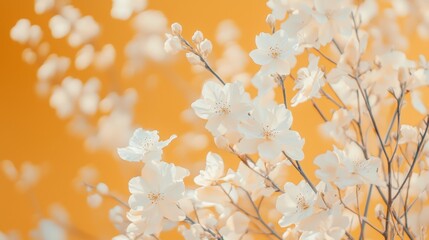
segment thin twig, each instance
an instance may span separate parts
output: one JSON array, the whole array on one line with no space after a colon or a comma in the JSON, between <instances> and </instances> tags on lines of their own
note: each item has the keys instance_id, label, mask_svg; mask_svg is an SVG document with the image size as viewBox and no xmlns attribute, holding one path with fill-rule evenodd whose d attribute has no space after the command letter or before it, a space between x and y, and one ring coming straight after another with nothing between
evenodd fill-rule
<instances>
[{"instance_id":1,"label":"thin twig","mask_svg":"<svg viewBox=\"0 0 429 240\"><path fill-rule=\"evenodd\" d=\"M309 178L307 176L303 170L302 169L298 161L295 161L292 159L283 151L283 154L289 161L293 166L300 174L309 185L315 193L317 193L317 189L316 188Z\"/></svg>"}]
</instances>

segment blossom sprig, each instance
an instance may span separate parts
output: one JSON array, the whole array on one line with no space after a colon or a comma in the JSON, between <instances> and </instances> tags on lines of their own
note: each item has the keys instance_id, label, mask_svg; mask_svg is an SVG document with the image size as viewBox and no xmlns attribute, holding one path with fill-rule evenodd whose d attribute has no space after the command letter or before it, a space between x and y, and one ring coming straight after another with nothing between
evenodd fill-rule
<instances>
[{"instance_id":1,"label":"blossom sprig","mask_svg":"<svg viewBox=\"0 0 429 240\"><path fill-rule=\"evenodd\" d=\"M194 46L189 42L182 36L182 26L178 23L173 23L171 26L171 34L167 34L167 39L165 42L165 51L172 53L176 53L182 50L187 51L186 56L189 62L193 65L200 65L202 66L215 76L218 81L225 85L224 81L212 68L209 64L207 60L208 55L212 52L213 45L210 40L204 38L203 34L200 30L195 32L192 37L192 42L196 45Z\"/></svg>"},{"instance_id":2,"label":"blossom sprig","mask_svg":"<svg viewBox=\"0 0 429 240\"><path fill-rule=\"evenodd\" d=\"M204 167L193 176L193 183L185 184L184 179L190 175L190 170L165 161L163 152L176 136L161 141L157 131L136 129L132 135L132 108L137 96L132 90L122 95L112 93L105 97L99 96L99 82L93 79L86 82L66 76L71 63L81 70L100 65L98 59L106 59L104 66L111 66L115 55L113 46L97 51L92 43L98 36L98 23L89 16L83 16L73 7L45 0L37 0L36 12L54 12L49 24L53 38L67 38L72 47L81 47L74 60L44 51L39 27L21 19L11 31L12 39L28 47L24 54L27 62L37 62L37 52L43 53L38 75L49 93L52 86L51 104L60 116L94 116L98 110L111 114L101 122L94 143L106 136L127 136L129 145L116 150L124 161L141 162L141 173L129 181L129 201L113 208L109 218L121 234L113 239L158 239L163 231L176 228L185 238L191 240L204 239L231 240L259 238L288 239L364 239L372 236L368 228L381 239L427 239L429 183L429 107L422 95L429 84L429 66L424 55L417 60L409 59L404 49L407 41L396 18L414 12L410 22L422 36L427 36L428 19L423 17L429 6L424 0L396 1L380 4L376 0L354 1L328 0L268 0L266 4L270 10L265 20L270 29L255 36L255 49L245 56L235 40L238 34L231 22L223 22L216 42L229 47L220 64L210 65L213 43L197 30L189 41L182 36L182 25L173 23L164 43L161 35L166 31L167 21L160 11L145 10L146 0L114 1L111 13L113 18L125 20L135 14L132 21L137 33L127 46L127 62L124 72L134 74L141 68L146 57L160 63L171 53L184 52L190 64L207 69L217 80L204 82L200 97L191 104L193 114L203 120L219 151L211 150L206 156ZM315 109L314 115L321 117L320 130L334 144L310 160L311 134L306 136L294 125L309 120L294 113L310 103ZM89 205L100 205L102 197L112 197L110 190L102 184L96 187L89 187ZM259 68L256 74L244 72L246 56ZM251 76L223 81L237 73ZM256 97L248 92L250 84L257 89ZM310 161L316 166L314 173L307 170ZM227 64L236 60L240 63L228 69ZM286 81L293 81L293 90L287 88ZM289 91L296 91L291 99L286 98ZM16 174L7 162L10 176ZM298 179L293 179L290 170L298 174ZM117 124L118 133L112 131ZM196 144L190 140L188 145Z\"/></svg>"}]
</instances>

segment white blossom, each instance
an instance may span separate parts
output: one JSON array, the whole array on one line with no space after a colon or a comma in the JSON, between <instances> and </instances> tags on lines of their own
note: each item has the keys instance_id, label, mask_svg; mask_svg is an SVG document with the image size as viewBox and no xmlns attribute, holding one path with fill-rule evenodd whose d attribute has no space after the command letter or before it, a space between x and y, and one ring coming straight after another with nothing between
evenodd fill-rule
<instances>
[{"instance_id":1,"label":"white blossom","mask_svg":"<svg viewBox=\"0 0 429 240\"><path fill-rule=\"evenodd\" d=\"M238 83L228 83L223 86L218 83L210 81L204 84L202 92L202 98L192 103L192 107L197 115L201 118L207 120L206 128L215 136L226 133L226 131L235 129L240 121L247 117L247 113L250 111L251 107L250 99L249 95L245 92L243 87Z\"/></svg>"},{"instance_id":2,"label":"white blossom","mask_svg":"<svg viewBox=\"0 0 429 240\"><path fill-rule=\"evenodd\" d=\"M168 140L163 141L159 141L158 131L149 131L139 128L134 131L133 135L129 141L129 146L122 148L118 148L117 152L121 159L132 162L141 161L145 162L154 160L157 161L161 160L162 155L163 151L162 149L168 145L172 140L176 138L176 135L172 135Z\"/></svg>"},{"instance_id":3,"label":"white blossom","mask_svg":"<svg viewBox=\"0 0 429 240\"><path fill-rule=\"evenodd\" d=\"M262 107L256 106L251 115L251 117L241 123L239 129L244 137L237 146L240 151L244 153L258 153L260 157L269 160L273 160L278 157L284 152L290 157L295 160L301 160L305 157L302 148L305 142L296 131L290 130L293 119L291 112L284 107L284 105L275 105L268 107Z\"/></svg>"},{"instance_id":4,"label":"white blossom","mask_svg":"<svg viewBox=\"0 0 429 240\"><path fill-rule=\"evenodd\" d=\"M185 185L184 187L183 178L189 174L187 170L177 167L172 164L168 164L164 162L160 162L148 161L143 168L141 176L132 178L129 183L129 190L131 194L129 201L129 204L132 210L138 212L138 218L144 219L145 224L143 232L147 234L156 234L161 230L163 218L173 221L181 221L185 219L185 213L178 206L178 201L184 197Z\"/></svg>"},{"instance_id":5,"label":"white blossom","mask_svg":"<svg viewBox=\"0 0 429 240\"><path fill-rule=\"evenodd\" d=\"M277 198L276 205L277 210L282 213L282 217L279 222L279 225L283 227L287 227L292 224L296 224L304 219L309 217L313 214L314 210L313 206L316 200L316 194L308 184L303 180L297 185L289 182L285 184L284 189L285 193L281 195Z\"/></svg>"},{"instance_id":6,"label":"white blossom","mask_svg":"<svg viewBox=\"0 0 429 240\"><path fill-rule=\"evenodd\" d=\"M129 19L131 15L135 12L139 12L143 10L146 6L147 4L146 0L112 0L113 4L111 11L111 16L116 19L125 20Z\"/></svg>"},{"instance_id":7,"label":"white blossom","mask_svg":"<svg viewBox=\"0 0 429 240\"><path fill-rule=\"evenodd\" d=\"M309 65L307 68L303 68L299 69L298 73L298 77L295 85L294 90L298 89L299 91L292 99L292 106L297 106L298 104L308 100L312 98L320 98L320 89L324 86L325 82L324 75L323 71L318 67L319 58L312 54L309 54Z\"/></svg>"},{"instance_id":8,"label":"white blossom","mask_svg":"<svg viewBox=\"0 0 429 240\"><path fill-rule=\"evenodd\" d=\"M268 74L278 73L279 74L289 74L291 69L295 66L296 62L295 56L297 48L297 44L296 40L287 35L284 30L280 30L271 35L266 33L262 33L256 37L256 43L257 49L253 50L250 54L250 56L256 64L261 65L261 73Z\"/></svg>"}]
</instances>

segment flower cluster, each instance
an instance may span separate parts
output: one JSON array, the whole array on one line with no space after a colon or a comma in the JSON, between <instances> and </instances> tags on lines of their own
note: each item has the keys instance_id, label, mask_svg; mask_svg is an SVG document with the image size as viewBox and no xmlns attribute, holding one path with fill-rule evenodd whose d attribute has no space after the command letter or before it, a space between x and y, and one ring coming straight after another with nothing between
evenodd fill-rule
<instances>
[{"instance_id":1,"label":"flower cluster","mask_svg":"<svg viewBox=\"0 0 429 240\"><path fill-rule=\"evenodd\" d=\"M416 13L411 17L420 35L427 36L429 23L425 13L429 6L425 1L394 0L383 5L374 0L354 1L332 0L268 0L267 31L257 35L255 41L256 48L248 54L259 69L255 74L245 73L246 60L237 42L238 32L234 24L228 21L222 22L215 44L205 37L201 31L195 31L190 42L185 38L180 23L172 23L171 32L162 37L168 23L161 13L144 9L147 3L142 0L114 0L111 14L115 18L125 20L136 14L133 24L139 33L127 46L126 56L129 62L123 70L134 75L147 57L161 62L173 54L184 52L190 64L212 76L205 78L200 97L193 100L188 118L197 117L203 120L218 149L207 153L204 169L195 174L193 183L184 180L192 171L164 161L163 151L177 136L161 141L157 131L138 128L133 132L128 145L118 141L117 153L121 159L135 164L142 163L141 175L131 178L128 184L130 195L127 203L115 197L106 185L89 186L89 204L100 205L102 196L111 196L120 203L110 211L110 219L121 233L113 239L158 239L165 230L176 229L188 240L205 239L229 240L248 239L362 239L368 236L387 239L424 239L428 237L429 151L429 106L423 94L429 83L429 65L424 55L416 60L408 59L397 20L386 24L387 17L405 16L411 12ZM100 82L96 77L84 82L72 77L64 77L71 63L69 59L48 53L42 40L40 28L23 19L11 31L12 39L28 46L23 55L27 62L33 62L40 57L45 59L38 72L39 84L51 91L50 104L61 118L73 116L77 121L95 115L100 108L111 114L103 117L91 138L96 146L109 136L121 139L132 132L132 106L136 99L132 90L121 95L114 91L104 98L100 96ZM57 11L49 23L53 38L66 38L72 47L81 47L75 59L76 69L84 69L93 66L103 69L114 63L115 50L110 44L97 51L91 43L99 33L99 27L92 17L82 15L73 6L36 0L36 12L41 13L55 7ZM299 128L308 119L294 119L293 112L309 106L320 121L320 131L333 146L311 159L306 152L311 145L305 142ZM225 48L222 58L212 65L213 49L216 44ZM198 138L188 138L191 146L200 144ZM9 163L5 162L8 174L16 177ZM316 165L314 173L309 172L308 163ZM88 132L88 126L80 126L82 132ZM296 93L291 99L287 96L292 90ZM61 84L52 85L61 76ZM286 88L289 81L294 89Z\"/></svg>"}]
</instances>

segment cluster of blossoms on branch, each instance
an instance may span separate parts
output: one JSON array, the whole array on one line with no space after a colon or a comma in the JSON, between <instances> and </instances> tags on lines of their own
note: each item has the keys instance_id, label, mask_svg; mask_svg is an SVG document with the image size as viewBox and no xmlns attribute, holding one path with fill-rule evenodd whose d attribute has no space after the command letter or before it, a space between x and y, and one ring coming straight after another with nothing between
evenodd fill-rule
<instances>
[{"instance_id":1,"label":"cluster of blossoms on branch","mask_svg":"<svg viewBox=\"0 0 429 240\"><path fill-rule=\"evenodd\" d=\"M429 107L424 91L429 85L429 66L424 56L415 61L406 57L407 39L400 34L400 25L396 19L401 18L424 38L428 36L429 23L426 15L429 5L425 0L393 0L383 5L375 0L354 1L342 0L269 0L266 5L273 11L266 17L267 31L256 35L256 48L248 54L260 70L251 77L244 74L245 61L241 61L241 49L237 46L233 28L226 22L222 29L232 31L216 41L226 48L224 59L211 66L212 42L197 30L188 41L182 34L181 24L173 23L163 45L165 53L153 58L159 60L183 51L191 65L212 75L203 85L201 96L190 105L194 114L205 121L205 127L212 136L218 149L207 153L205 168L189 182L190 170L164 160L163 151L176 136L161 141L158 132L139 128L132 134L128 146L119 147L117 152L121 160L144 163L140 174L129 181L129 199L127 203L112 195L106 185L88 186L94 193L90 202L101 201L102 196L113 197L120 203L110 211L111 220L121 233L113 239L158 239L163 231L176 229L188 240L207 239L228 240L251 239L362 239L372 236L378 239L426 239L428 235L429 145L427 135L429 127ZM99 31L92 17L82 17L72 7L55 2L55 14L49 22L54 38L68 37L69 44L73 47L84 45L76 58L76 69L91 66L109 66L114 62L97 62L98 55L105 61L112 48L108 45L98 52L89 44ZM85 82L67 76L52 92L50 103L57 109L59 116L67 117L75 111L89 116L104 105L97 95L99 84L95 78ZM307 159L304 149L305 140L293 125L293 110L308 105L314 108L314 116L321 118L320 131L334 143L314 159ZM13 39L30 47L24 51L25 59L36 61L44 48L40 28L26 20L20 20L10 33ZM67 71L69 60L51 54L40 67L38 73L40 84L50 84ZM126 19L145 8L138 0L114 1L112 17ZM138 50L140 42L164 38L159 36L139 35L129 45L132 62L126 69L133 73L142 62ZM158 17L152 12L136 16L136 25L151 32L162 33L162 27L154 27L146 20ZM285 84L289 81L293 83L294 96L289 98ZM313 162L317 170L309 172L305 162ZM248 90L251 86L257 90L253 97ZM156 50L155 43L142 45ZM300 179L292 178L291 172L296 172ZM38 11L45 12L47 8L38 6ZM229 62L237 62L232 66L227 66ZM232 164L235 168L224 169Z\"/></svg>"}]
</instances>

